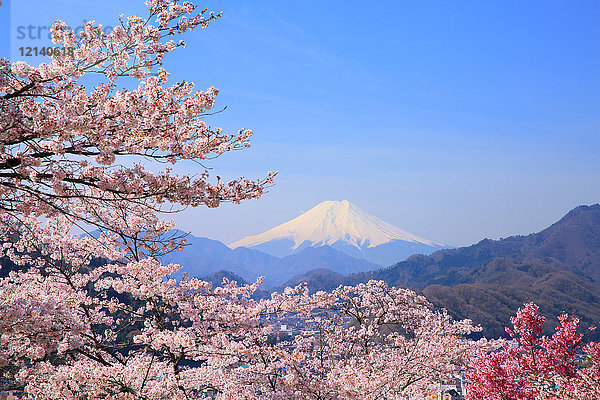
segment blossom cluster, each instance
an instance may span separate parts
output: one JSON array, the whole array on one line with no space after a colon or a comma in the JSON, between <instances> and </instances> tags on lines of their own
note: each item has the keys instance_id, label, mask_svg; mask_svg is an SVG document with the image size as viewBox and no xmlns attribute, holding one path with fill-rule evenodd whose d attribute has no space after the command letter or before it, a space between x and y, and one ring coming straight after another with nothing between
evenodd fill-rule
<instances>
[{"instance_id":1,"label":"blossom cluster","mask_svg":"<svg viewBox=\"0 0 600 400\"><path fill-rule=\"evenodd\" d=\"M171 38L190 30L205 27L221 14L198 9L192 2L172 0L147 1L148 16L121 16L120 22L109 34L93 21L86 22L83 30L77 34L63 22L57 21L51 28L53 43L75 49L73 54L53 55L50 61L35 67L19 61L0 60L0 209L14 215L69 215L74 219L106 228L111 227L111 221L95 213L100 208L148 207L156 211L189 206L217 206L224 201L238 202L260 197L266 185L272 183L274 172L259 180L241 178L227 182L211 178L205 168L193 177L176 175L169 166L184 161L199 164L224 153L248 147L252 131L244 128L231 135L207 124L204 119L214 107L218 89L196 90L194 84L183 80L169 85L169 73L162 67L164 56L185 44L182 40L176 43ZM99 83L92 88L86 87L84 76L99 75Z\"/></svg>"}]
</instances>

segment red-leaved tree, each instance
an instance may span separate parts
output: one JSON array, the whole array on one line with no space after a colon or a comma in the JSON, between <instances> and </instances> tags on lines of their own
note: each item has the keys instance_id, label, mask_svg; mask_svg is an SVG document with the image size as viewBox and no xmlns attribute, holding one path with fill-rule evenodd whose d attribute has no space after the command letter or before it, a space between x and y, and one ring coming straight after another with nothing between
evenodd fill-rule
<instances>
[{"instance_id":1,"label":"red-leaved tree","mask_svg":"<svg viewBox=\"0 0 600 400\"><path fill-rule=\"evenodd\" d=\"M512 329L507 328L507 332L515 339L516 345L507 345L500 351L488 354L481 354L472 364L468 372L468 398L474 400L484 399L499 400L571 399L576 400L592 399L600 395L600 343L591 343L582 346L583 335L577 332L579 320L564 314L558 317L560 323L552 337L542 336L545 317L538 315L538 306L533 303L528 303L517 312L516 316L511 318Z\"/></svg>"}]
</instances>

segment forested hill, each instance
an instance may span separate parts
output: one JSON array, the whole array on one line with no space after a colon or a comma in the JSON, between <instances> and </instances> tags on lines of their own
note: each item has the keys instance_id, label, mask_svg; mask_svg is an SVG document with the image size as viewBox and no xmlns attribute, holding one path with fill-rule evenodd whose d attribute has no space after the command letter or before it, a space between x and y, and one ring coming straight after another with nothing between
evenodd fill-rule
<instances>
[{"instance_id":1,"label":"forested hill","mask_svg":"<svg viewBox=\"0 0 600 400\"><path fill-rule=\"evenodd\" d=\"M477 269L497 258L509 258L515 262L522 263L541 262L557 266L561 270L587 277L596 282L600 281L600 204L589 206L580 206L571 211L560 220L543 231L526 236L515 236L499 240L485 239L475 245L454 249L440 250L428 256L415 255L388 268L365 274L362 278L382 279L394 285L409 286L416 289L422 289L431 284L453 285L461 283L474 283L486 279L482 271L475 273ZM502 284L518 284L520 279L515 276L513 283L507 276Z\"/></svg>"}]
</instances>

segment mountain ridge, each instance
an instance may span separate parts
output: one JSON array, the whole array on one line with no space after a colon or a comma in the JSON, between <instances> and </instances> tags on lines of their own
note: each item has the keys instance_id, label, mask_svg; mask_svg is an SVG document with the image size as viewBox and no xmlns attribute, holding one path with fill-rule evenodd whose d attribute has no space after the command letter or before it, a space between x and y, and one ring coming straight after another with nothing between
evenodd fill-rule
<instances>
[{"instance_id":1,"label":"mountain ridge","mask_svg":"<svg viewBox=\"0 0 600 400\"><path fill-rule=\"evenodd\" d=\"M428 255L414 255L392 266L369 273L370 277L384 276L398 285L411 285L418 289L424 289L423 285L435 283L448 284L469 283L461 281L473 267L482 265L498 257L510 258L522 263L538 260L542 260L559 265L565 270L580 275L586 275L600 283L600 204L589 206L580 206L572 210L558 221L542 231L524 236L517 235L498 240L484 239L474 245L451 249L443 249Z\"/></svg>"},{"instance_id":2,"label":"mountain ridge","mask_svg":"<svg viewBox=\"0 0 600 400\"><path fill-rule=\"evenodd\" d=\"M241 247L231 249L220 241L191 235L186 236L187 244L182 251L169 253L160 259L164 263L180 264L183 268L172 276L180 280L184 272L193 277L210 276L217 271L224 271L242 278L249 282L255 281L259 276L265 277L263 287L268 288L280 285L294 276L316 268L330 269L341 274L348 274L376 269L381 267L364 259L352 257L329 246L307 247L296 253L281 258L272 256L258 250Z\"/></svg>"}]
</instances>

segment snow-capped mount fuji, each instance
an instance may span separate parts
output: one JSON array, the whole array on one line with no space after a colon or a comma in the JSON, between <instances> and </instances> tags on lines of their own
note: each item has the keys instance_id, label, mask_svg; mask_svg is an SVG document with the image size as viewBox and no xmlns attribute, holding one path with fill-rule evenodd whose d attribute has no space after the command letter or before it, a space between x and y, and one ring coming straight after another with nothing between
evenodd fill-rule
<instances>
[{"instance_id":1,"label":"snow-capped mount fuji","mask_svg":"<svg viewBox=\"0 0 600 400\"><path fill-rule=\"evenodd\" d=\"M348 201L324 201L301 215L287 222L260 234L246 237L229 245L230 248L245 247L259 250L280 257L292 254L308 247L316 247L328 245L353 257L364 258L382 266L387 266L403 260L410 255L417 253L428 254L445 246L409 233L372 215L367 213Z\"/></svg>"}]
</instances>

